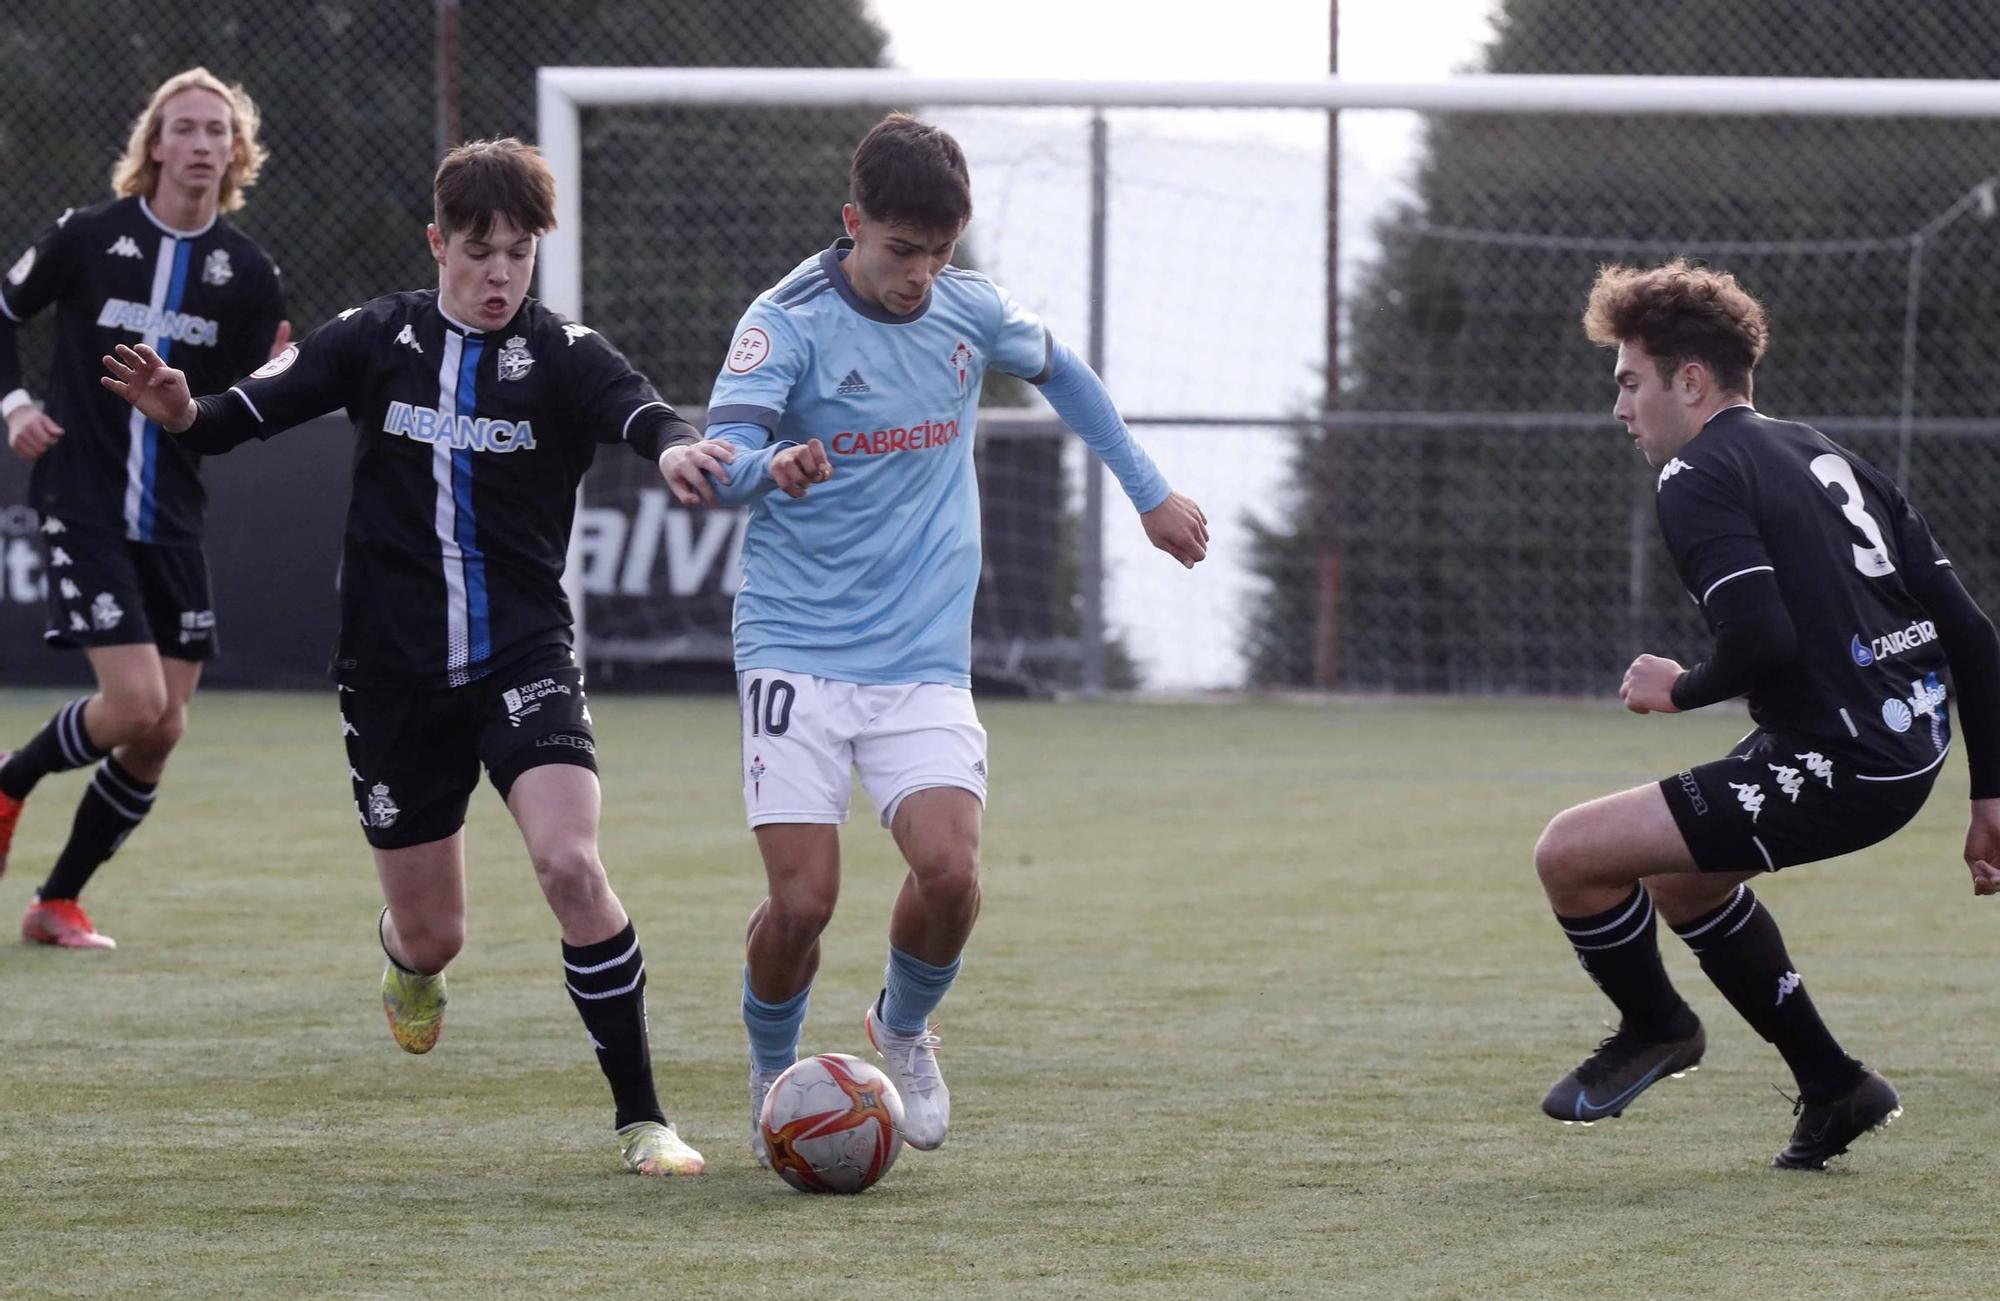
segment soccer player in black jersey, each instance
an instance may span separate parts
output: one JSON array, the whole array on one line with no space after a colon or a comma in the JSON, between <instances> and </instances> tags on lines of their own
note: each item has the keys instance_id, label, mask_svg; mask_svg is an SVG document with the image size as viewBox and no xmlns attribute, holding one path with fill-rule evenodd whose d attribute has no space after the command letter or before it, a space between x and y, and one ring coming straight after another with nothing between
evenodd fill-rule
<instances>
[{"instance_id":1,"label":"soccer player in black jersey","mask_svg":"<svg viewBox=\"0 0 2000 1301\"><path fill-rule=\"evenodd\" d=\"M707 445L604 338L526 298L539 236L554 225L555 182L537 149L509 139L470 143L449 153L437 172L430 248L440 269L438 290L388 295L346 311L224 393L192 400L185 377L147 348L119 348L104 382L192 450L213 455L343 406L354 420L357 445L341 582L342 621L334 664L355 801L383 886L384 1007L398 1045L421 1054L437 1042L445 1003L444 970L465 938L464 814L483 767L520 827L542 890L560 925L566 984L611 1086L625 1165L644 1175L698 1174L703 1160L666 1122L654 1090L644 1005L644 962L633 926L607 880L596 844L600 802L592 728L561 581L578 484L601 444L622 442L656 463L667 449L696 444L693 456L727 462L733 453Z\"/></svg>"},{"instance_id":2,"label":"soccer player in black jersey","mask_svg":"<svg viewBox=\"0 0 2000 1301\"><path fill-rule=\"evenodd\" d=\"M2000 892L2000 640L1895 482L1809 427L1764 416L1751 405L1753 369L1767 345L1763 308L1731 275L1676 261L1653 269L1605 268L1593 286L1583 324L1594 343L1617 348L1615 413L1658 476L1659 523L1682 580L1716 638L1710 657L1692 667L1644 654L1628 668L1619 694L1633 713L1673 713L1747 695L1755 728L1725 757L1559 813L1536 846L1538 876L1578 959L1622 1014L1618 1030L1546 1095L1543 1110L1566 1123L1616 1116L1660 1076L1693 1070L1706 1049L1703 1027L1669 982L1657 951L1655 913L1662 915L1736 1010L1779 1051L1798 1080L1795 1133L1773 1164L1786 1169L1822 1169L1861 1135L1900 1115L1898 1094L1885 1079L1846 1054L1824 1025L1771 916L1747 883L1755 875L1852 852L1891 836L1920 810L1950 745L1947 693L1956 688L1973 796L1964 854L1978 895Z\"/></svg>"},{"instance_id":3,"label":"soccer player in black jersey","mask_svg":"<svg viewBox=\"0 0 2000 1301\"><path fill-rule=\"evenodd\" d=\"M77 903L81 889L149 812L167 760L184 731L188 704L217 640L202 541L205 498L195 457L97 385L97 358L119 343L146 343L181 367L204 389L224 384L284 346L277 270L262 250L220 214L239 209L264 160L256 107L243 91L196 67L161 84L136 122L112 180L120 199L61 214L0 278L0 402L12 451L33 464L29 493L43 531L50 645L84 649L99 690L64 706L38 734L0 762L0 872L24 801L43 775L96 763L67 843L22 920L24 940L69 948L114 948ZM51 304L57 308L56 339L45 409L23 387L16 338L18 325Z\"/></svg>"}]
</instances>

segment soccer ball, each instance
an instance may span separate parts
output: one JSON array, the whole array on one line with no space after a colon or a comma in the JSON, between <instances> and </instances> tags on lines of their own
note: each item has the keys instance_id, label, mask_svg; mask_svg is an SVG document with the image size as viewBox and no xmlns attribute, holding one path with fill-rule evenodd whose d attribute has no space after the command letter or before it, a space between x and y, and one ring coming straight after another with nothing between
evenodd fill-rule
<instances>
[{"instance_id":1,"label":"soccer ball","mask_svg":"<svg viewBox=\"0 0 2000 1301\"><path fill-rule=\"evenodd\" d=\"M892 1167L903 1145L904 1106L892 1082L879 1068L848 1054L828 1053L799 1060L775 1081L764 1101L760 1123L774 1170L796 1190L813 1193L859 1193L876 1182Z\"/></svg>"}]
</instances>

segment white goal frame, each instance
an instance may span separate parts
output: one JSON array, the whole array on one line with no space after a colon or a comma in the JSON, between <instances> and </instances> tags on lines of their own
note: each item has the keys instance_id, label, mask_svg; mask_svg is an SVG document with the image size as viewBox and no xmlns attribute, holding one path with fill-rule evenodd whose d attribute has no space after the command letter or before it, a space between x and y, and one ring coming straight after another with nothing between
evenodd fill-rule
<instances>
[{"instance_id":1,"label":"white goal frame","mask_svg":"<svg viewBox=\"0 0 2000 1301\"><path fill-rule=\"evenodd\" d=\"M1427 81L1373 81L1340 77L1276 80L1230 79L1186 80L932 77L888 69L595 68L554 66L537 70L537 126L540 146L555 176L557 227L542 239L538 256L538 295L551 309L582 320L582 111L593 107L661 105L862 106L918 108L940 106L1110 108L1363 109L1526 114L1831 117L2000 118L2000 81L1961 80L1628 76L1470 75ZM585 605L574 532L564 583L571 599L579 660L585 658ZM1093 460L1085 490L1102 485Z\"/></svg>"}]
</instances>

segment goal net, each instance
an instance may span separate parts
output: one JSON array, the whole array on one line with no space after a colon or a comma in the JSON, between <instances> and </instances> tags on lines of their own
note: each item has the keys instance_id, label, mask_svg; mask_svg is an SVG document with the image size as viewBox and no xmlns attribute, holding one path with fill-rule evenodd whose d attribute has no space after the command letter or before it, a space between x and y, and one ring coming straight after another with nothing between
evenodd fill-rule
<instances>
[{"instance_id":1,"label":"goal net","mask_svg":"<svg viewBox=\"0 0 2000 1301\"><path fill-rule=\"evenodd\" d=\"M987 558L975 619L975 672L1026 686L1309 687L1409 691L1597 691L1640 649L1694 653L1702 630L1656 539L1650 475L1610 418L1609 358L1587 345L1576 322L1597 266L1685 256L1735 271L1771 310L1774 348L1759 372L1759 405L1815 424L1904 480L1977 595L2000 582L2000 540L1980 487L2000 471L2000 317L1993 278L2000 86L1982 83L1503 77L1396 86L1349 82L1157 84L939 81L881 72L543 69L541 131L565 208L542 254L542 296L606 331L683 407L701 407L738 314L754 295L835 236L851 146L886 107L910 108L952 130L969 154L976 213L960 259L991 275L1099 366L1129 422L1174 483L1203 504L1215 539L1210 561L1191 575L1149 548L1129 507L1025 385L991 384L979 444ZM674 507L637 459L605 457L588 481L570 579L583 595L591 661L602 669L726 662L741 517Z\"/></svg>"}]
</instances>

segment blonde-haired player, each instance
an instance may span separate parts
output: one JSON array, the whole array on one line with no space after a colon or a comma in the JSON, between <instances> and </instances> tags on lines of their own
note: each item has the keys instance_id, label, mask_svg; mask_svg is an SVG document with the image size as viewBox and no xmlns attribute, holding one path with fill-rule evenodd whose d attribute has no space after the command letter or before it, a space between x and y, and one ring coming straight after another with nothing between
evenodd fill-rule
<instances>
[{"instance_id":1,"label":"blonde-haired player","mask_svg":"<svg viewBox=\"0 0 2000 1301\"><path fill-rule=\"evenodd\" d=\"M256 107L244 90L195 67L161 83L133 124L128 149L113 171L114 200L61 213L0 277L0 403L11 451L33 465L29 499L42 518L50 644L85 651L99 690L62 706L40 732L0 762L0 872L27 794L49 773L96 764L67 843L22 919L24 940L67 948L113 948L77 903L84 885L149 812L168 757L183 733L189 699L218 644L202 541L205 500L195 458L97 384L98 358L118 345L147 344L205 386L226 384L287 343L277 268L258 246L219 214L238 209L265 160ZM25 388L16 345L16 326L50 305L56 308L56 345L41 403Z\"/></svg>"}]
</instances>

